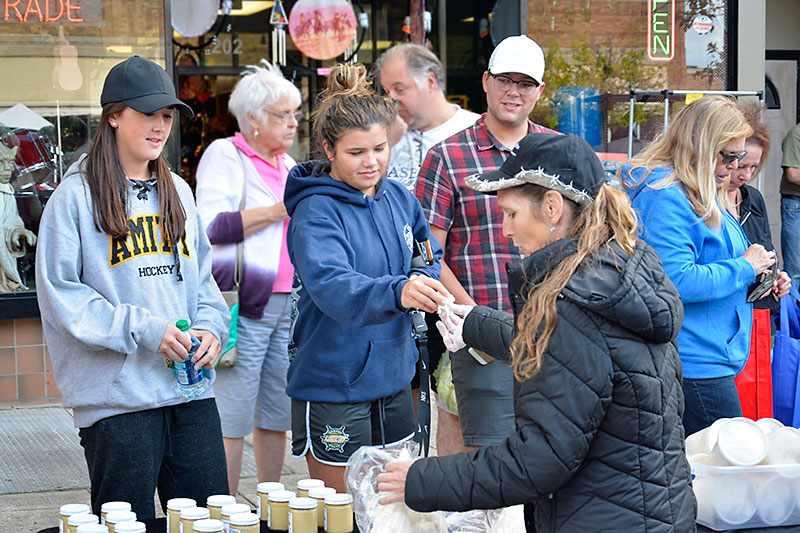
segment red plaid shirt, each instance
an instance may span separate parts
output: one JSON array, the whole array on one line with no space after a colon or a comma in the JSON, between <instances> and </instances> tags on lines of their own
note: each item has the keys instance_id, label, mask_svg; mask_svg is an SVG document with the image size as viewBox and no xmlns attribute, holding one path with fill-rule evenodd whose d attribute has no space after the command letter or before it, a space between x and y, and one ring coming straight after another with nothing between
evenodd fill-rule
<instances>
[{"instance_id":1,"label":"red plaid shirt","mask_svg":"<svg viewBox=\"0 0 800 533\"><path fill-rule=\"evenodd\" d=\"M510 312L511 308L507 295L507 279L505 264L519 261L521 257L518 250L502 233L502 213L498 206L496 196L476 192L465 186L465 178L469 175L497 170L510 153L510 149L503 146L489 133L484 121L485 113L475 124L434 146L428 153L420 169L415 191L429 223L448 231L444 260L470 296L479 304ZM558 133L529 121L529 132Z\"/></svg>"}]
</instances>

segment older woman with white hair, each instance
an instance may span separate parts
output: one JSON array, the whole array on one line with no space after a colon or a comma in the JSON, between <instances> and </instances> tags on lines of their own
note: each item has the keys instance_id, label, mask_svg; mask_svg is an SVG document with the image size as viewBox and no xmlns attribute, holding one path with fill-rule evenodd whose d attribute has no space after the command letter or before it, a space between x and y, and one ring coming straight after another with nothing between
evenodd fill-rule
<instances>
[{"instance_id":1,"label":"older woman with white hair","mask_svg":"<svg viewBox=\"0 0 800 533\"><path fill-rule=\"evenodd\" d=\"M259 481L279 481L282 468L287 431L290 427L291 402L285 392L288 357L290 295L294 271L286 247L287 214L283 201L287 174L296 162L285 153L293 144L300 115L301 96L298 89L281 75L279 68L262 60L263 66L250 66L237 83L230 97L229 108L237 120L240 132L231 137L214 141L204 153L197 170L197 209L213 247L213 274L222 291L233 288L237 244L243 242L243 266L240 286L237 361L233 368L219 370L214 388L221 419L231 494L236 495L240 473L244 437L252 432Z\"/></svg>"}]
</instances>

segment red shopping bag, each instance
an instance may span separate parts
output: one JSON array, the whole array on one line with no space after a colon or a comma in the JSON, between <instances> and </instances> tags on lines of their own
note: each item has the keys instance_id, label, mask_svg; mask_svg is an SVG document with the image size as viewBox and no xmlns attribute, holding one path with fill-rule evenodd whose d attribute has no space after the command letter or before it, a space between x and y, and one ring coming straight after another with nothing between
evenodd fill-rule
<instances>
[{"instance_id":1,"label":"red shopping bag","mask_svg":"<svg viewBox=\"0 0 800 533\"><path fill-rule=\"evenodd\" d=\"M753 323L751 333L751 344L749 356L745 367L735 379L742 410L743 416L754 420L773 417L773 403L771 357L770 320L769 310L763 309L754 309Z\"/></svg>"}]
</instances>

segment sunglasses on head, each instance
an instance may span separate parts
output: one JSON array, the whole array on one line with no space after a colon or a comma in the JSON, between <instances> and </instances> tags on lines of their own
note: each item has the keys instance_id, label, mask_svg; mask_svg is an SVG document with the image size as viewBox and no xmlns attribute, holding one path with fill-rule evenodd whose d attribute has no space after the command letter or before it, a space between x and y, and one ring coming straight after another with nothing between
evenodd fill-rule
<instances>
[{"instance_id":1,"label":"sunglasses on head","mask_svg":"<svg viewBox=\"0 0 800 533\"><path fill-rule=\"evenodd\" d=\"M735 152L729 153L722 151L719 152L721 159L722 163L727 165L731 163L735 160L740 161L746 156L748 152L746 150L741 152Z\"/></svg>"}]
</instances>

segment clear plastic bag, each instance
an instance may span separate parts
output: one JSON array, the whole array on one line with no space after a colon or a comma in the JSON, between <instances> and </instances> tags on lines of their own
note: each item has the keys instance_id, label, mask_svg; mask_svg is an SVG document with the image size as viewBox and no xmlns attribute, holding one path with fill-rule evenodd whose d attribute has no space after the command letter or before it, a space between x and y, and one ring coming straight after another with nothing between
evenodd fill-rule
<instances>
[{"instance_id":1,"label":"clear plastic bag","mask_svg":"<svg viewBox=\"0 0 800 533\"><path fill-rule=\"evenodd\" d=\"M419 458L419 446L411 440L401 445L384 448L362 447L353 454L348 461L345 473L345 481L348 493L352 495L354 500L353 505L358 528L363 533L444 533L448 531L444 513L440 512L428 513L419 513L412 510L403 503L384 505L377 503L382 496L377 489L377 474L384 472L386 463L397 461L411 461Z\"/></svg>"},{"instance_id":2,"label":"clear plastic bag","mask_svg":"<svg viewBox=\"0 0 800 533\"><path fill-rule=\"evenodd\" d=\"M467 511L469 512L447 513L446 520L448 533L487 533L491 531L490 528L489 519L487 511L479 510Z\"/></svg>"},{"instance_id":3,"label":"clear plastic bag","mask_svg":"<svg viewBox=\"0 0 800 533\"><path fill-rule=\"evenodd\" d=\"M437 385L436 402L438 407L453 415L458 416L458 408L456 395L454 385L452 381L452 368L449 351L442 355L441 360L434 373Z\"/></svg>"},{"instance_id":4,"label":"clear plastic bag","mask_svg":"<svg viewBox=\"0 0 800 533\"><path fill-rule=\"evenodd\" d=\"M519 533L525 531L523 505L519 505L511 507L493 510L476 510L458 513L449 513L446 518L448 533Z\"/></svg>"}]
</instances>

